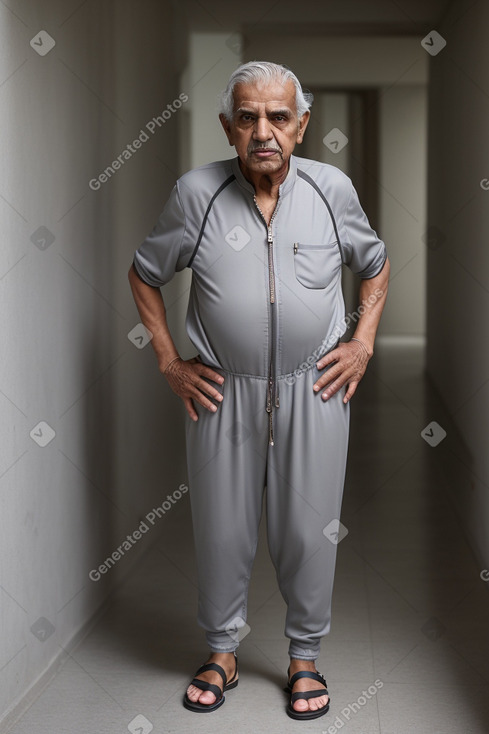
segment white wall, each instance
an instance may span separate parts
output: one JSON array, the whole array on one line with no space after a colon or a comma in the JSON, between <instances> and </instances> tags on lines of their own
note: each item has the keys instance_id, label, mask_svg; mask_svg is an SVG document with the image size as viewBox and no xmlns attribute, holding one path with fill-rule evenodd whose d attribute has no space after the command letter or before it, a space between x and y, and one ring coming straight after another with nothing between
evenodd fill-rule
<instances>
[{"instance_id":1,"label":"white wall","mask_svg":"<svg viewBox=\"0 0 489 734\"><path fill-rule=\"evenodd\" d=\"M190 33L189 38L189 62L184 77L191 91L191 97L187 110L191 118L189 134L189 149L188 169L210 162L235 157L235 149L229 145L218 117L219 111L219 93L225 88L231 74L241 62L239 41L240 37L230 31L218 33Z\"/></svg>"},{"instance_id":2,"label":"white wall","mask_svg":"<svg viewBox=\"0 0 489 734\"><path fill-rule=\"evenodd\" d=\"M432 61L430 72L429 139L429 198L428 221L439 233L428 250L428 344L427 359L428 373L445 403L447 436L442 445L442 459L451 477L447 486L454 486L454 500L482 567L489 568L489 453L486 446L489 429L489 344L486 333L489 310L489 190L479 184L489 179L489 4L464 2L456 3L456 11L449 15L439 29L448 44ZM466 449L460 449L456 433Z\"/></svg>"},{"instance_id":3,"label":"white wall","mask_svg":"<svg viewBox=\"0 0 489 734\"><path fill-rule=\"evenodd\" d=\"M312 114L302 143L294 149L297 156L310 157L322 162L337 166L348 175L350 174L349 165L349 151L347 145L336 153L332 152L322 141L325 136L332 128L337 128L350 138L349 102L348 94L344 92L324 92L316 93L312 109Z\"/></svg>"},{"instance_id":4,"label":"white wall","mask_svg":"<svg viewBox=\"0 0 489 734\"><path fill-rule=\"evenodd\" d=\"M392 275L390 280L388 304L383 314L379 334L383 336L421 336L425 334L426 282L426 246L423 240L426 228L427 108L427 88L423 85L400 85L381 90L379 117L380 164L379 175L381 185L379 199L381 235L388 247Z\"/></svg>"},{"instance_id":5,"label":"white wall","mask_svg":"<svg viewBox=\"0 0 489 734\"><path fill-rule=\"evenodd\" d=\"M0 270L1 341L3 358L0 367L1 452L0 459L1 544L0 635L0 717L39 681L85 629L111 588L159 533L155 527L97 584L87 576L137 527L141 517L185 481L182 409L160 375L150 345L139 351L126 336L139 320L126 277L134 250L152 227L178 173L177 112L96 192L87 186L138 134L140 129L180 94L172 30L173 18L170 3L159 3L157 23L152 1L73 4L25 0L12 12L0 5L0 152L2 163L0 210L3 254ZM43 449L28 434L39 421L46 421L57 434ZM28 43L44 29L55 39L55 47L42 58ZM29 238L41 225L52 232L55 241L42 251ZM55 629L43 642L29 628L44 617ZM177 322L178 300L170 312Z\"/></svg>"}]
</instances>

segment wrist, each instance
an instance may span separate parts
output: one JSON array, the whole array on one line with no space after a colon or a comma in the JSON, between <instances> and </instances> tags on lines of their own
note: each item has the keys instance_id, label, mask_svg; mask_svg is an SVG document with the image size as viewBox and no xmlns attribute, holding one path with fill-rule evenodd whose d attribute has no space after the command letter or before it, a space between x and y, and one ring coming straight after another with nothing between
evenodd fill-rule
<instances>
[{"instance_id":1,"label":"wrist","mask_svg":"<svg viewBox=\"0 0 489 734\"><path fill-rule=\"evenodd\" d=\"M369 359L372 357L374 352L373 347L367 340L359 338L360 337L354 336L352 337L351 337L350 341L354 341L360 344L364 350Z\"/></svg>"},{"instance_id":2,"label":"wrist","mask_svg":"<svg viewBox=\"0 0 489 734\"><path fill-rule=\"evenodd\" d=\"M164 374L166 374L171 365L182 358L178 355L175 356L171 358L167 359L166 359L162 366L160 366L161 372Z\"/></svg>"}]
</instances>

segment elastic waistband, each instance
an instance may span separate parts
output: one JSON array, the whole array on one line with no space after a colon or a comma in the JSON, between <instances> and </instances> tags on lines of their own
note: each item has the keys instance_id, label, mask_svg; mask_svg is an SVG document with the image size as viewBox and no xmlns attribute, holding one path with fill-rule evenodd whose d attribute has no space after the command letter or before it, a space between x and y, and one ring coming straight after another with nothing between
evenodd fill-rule
<instances>
[{"instance_id":1,"label":"elastic waistband","mask_svg":"<svg viewBox=\"0 0 489 734\"><path fill-rule=\"evenodd\" d=\"M274 379L277 380L290 381L306 373L311 369L316 366L316 363L327 354L337 348L338 344L340 343L340 339L338 339L334 346L315 357L309 362L310 357L301 363L293 370L287 373L274 375ZM248 373L234 372L226 369L222 367L209 364L213 369L219 370L226 374L236 377L268 381L270 377L267 375L257 375ZM199 354L198 359L202 361Z\"/></svg>"}]
</instances>

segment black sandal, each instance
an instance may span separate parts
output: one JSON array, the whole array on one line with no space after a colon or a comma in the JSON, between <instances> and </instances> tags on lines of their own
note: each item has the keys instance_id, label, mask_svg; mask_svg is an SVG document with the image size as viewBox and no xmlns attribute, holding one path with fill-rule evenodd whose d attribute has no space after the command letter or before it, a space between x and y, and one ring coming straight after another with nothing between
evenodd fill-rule
<instances>
[{"instance_id":1,"label":"black sandal","mask_svg":"<svg viewBox=\"0 0 489 734\"><path fill-rule=\"evenodd\" d=\"M286 710L287 714L292 718L296 720L309 720L317 718L327 713L330 706L330 700L326 680L318 671L314 672L305 670L307 671L299 671L292 676L288 681L287 686L284 690L291 694L289 703ZM307 710L303 712L297 711L293 708L293 703L301 698L307 700L310 698L323 696L328 694L328 701L326 705L315 711ZM292 693L292 689L296 681L303 677L307 677L316 680L324 685L325 690L320 689L316 690ZM290 665L287 672L288 679L290 672Z\"/></svg>"},{"instance_id":2,"label":"black sandal","mask_svg":"<svg viewBox=\"0 0 489 734\"><path fill-rule=\"evenodd\" d=\"M197 671L194 677L189 685L193 685L204 691L210 690L216 697L215 703L209 704L202 704L198 702L192 702L189 698L186 691L183 702L184 707L195 712L210 712L215 710L221 706L225 701L224 692L236 687L239 681L236 677L238 673L238 661L237 654L234 652L235 662L235 671L228 683L224 669L216 663L208 663L201 666ZM216 685L197 679L197 675L209 670L213 670L217 672L221 675L223 682L223 689Z\"/></svg>"}]
</instances>

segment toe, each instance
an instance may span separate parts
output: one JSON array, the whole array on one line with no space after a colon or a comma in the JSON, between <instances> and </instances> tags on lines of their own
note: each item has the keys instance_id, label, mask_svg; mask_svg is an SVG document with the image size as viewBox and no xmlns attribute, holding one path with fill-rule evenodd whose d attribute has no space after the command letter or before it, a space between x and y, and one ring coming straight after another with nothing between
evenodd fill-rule
<instances>
[{"instance_id":1,"label":"toe","mask_svg":"<svg viewBox=\"0 0 489 734\"><path fill-rule=\"evenodd\" d=\"M191 685L187 688L187 694L189 699L193 702L199 702L206 705L214 703L216 696L210 691L203 691L195 686Z\"/></svg>"},{"instance_id":2,"label":"toe","mask_svg":"<svg viewBox=\"0 0 489 734\"><path fill-rule=\"evenodd\" d=\"M301 698L296 700L293 704L294 711L295 710L300 712L305 711L308 709L308 704L306 700Z\"/></svg>"},{"instance_id":3,"label":"toe","mask_svg":"<svg viewBox=\"0 0 489 734\"><path fill-rule=\"evenodd\" d=\"M198 699L200 704L201 703L207 705L213 704L216 700L216 696L210 691L203 691L205 692L201 692L201 695L199 699Z\"/></svg>"},{"instance_id":4,"label":"toe","mask_svg":"<svg viewBox=\"0 0 489 734\"><path fill-rule=\"evenodd\" d=\"M192 685L190 685L187 689L187 695L190 700L194 702L198 700L199 694L201 692L199 689Z\"/></svg>"},{"instance_id":5,"label":"toe","mask_svg":"<svg viewBox=\"0 0 489 734\"><path fill-rule=\"evenodd\" d=\"M309 700L309 706L310 710L315 711L320 709L324 707L327 703L328 699L326 695L324 696L317 697Z\"/></svg>"}]
</instances>

